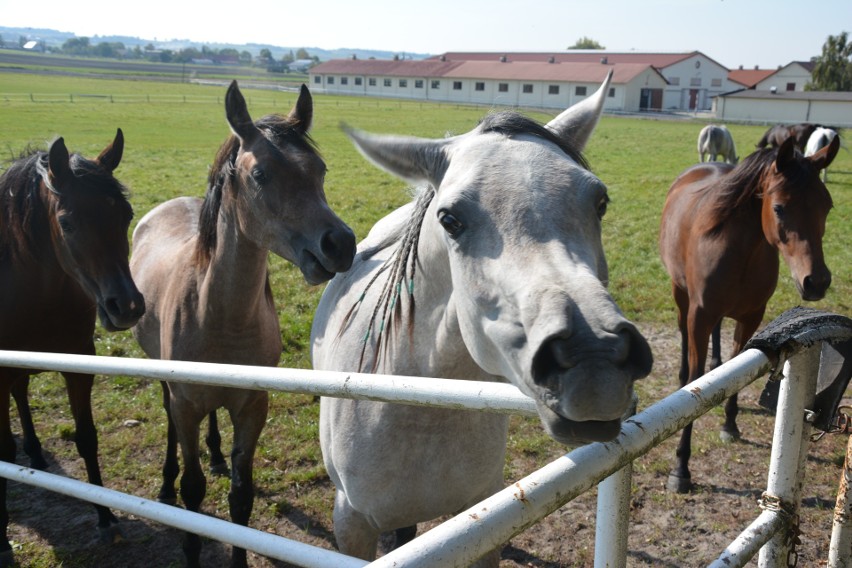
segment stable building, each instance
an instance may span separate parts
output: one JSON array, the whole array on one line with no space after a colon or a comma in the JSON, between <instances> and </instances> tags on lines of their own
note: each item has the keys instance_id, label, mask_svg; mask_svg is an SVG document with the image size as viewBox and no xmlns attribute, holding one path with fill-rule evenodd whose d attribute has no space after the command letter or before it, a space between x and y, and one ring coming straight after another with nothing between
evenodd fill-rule
<instances>
[{"instance_id":1,"label":"stable building","mask_svg":"<svg viewBox=\"0 0 852 568\"><path fill-rule=\"evenodd\" d=\"M636 112L642 110L661 110L667 81L653 66L641 63L627 63L613 64L599 58L592 62L559 62L553 57L540 61L516 61L503 56L496 56L490 60L468 60L440 57L423 60L359 60L355 58L324 62L310 69L311 90L324 93L398 98L507 107L526 107L564 109L594 93L610 70L614 73L604 106L607 111Z\"/></svg>"}]
</instances>

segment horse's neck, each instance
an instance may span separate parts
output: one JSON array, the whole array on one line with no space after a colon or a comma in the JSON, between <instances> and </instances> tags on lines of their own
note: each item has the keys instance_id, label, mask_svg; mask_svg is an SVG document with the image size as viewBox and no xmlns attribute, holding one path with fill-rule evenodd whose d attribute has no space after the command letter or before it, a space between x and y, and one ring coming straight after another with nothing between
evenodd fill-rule
<instances>
[{"instance_id":1,"label":"horse's neck","mask_svg":"<svg viewBox=\"0 0 852 568\"><path fill-rule=\"evenodd\" d=\"M268 250L258 246L248 238L239 228L235 212L231 209L229 201L222 204L217 224L217 233L216 246L212 253L205 273L200 283L200 304L207 307L208 315L230 320L237 318L248 319L255 317L260 311L273 309L268 293L267 276L267 264Z\"/></svg>"}]
</instances>

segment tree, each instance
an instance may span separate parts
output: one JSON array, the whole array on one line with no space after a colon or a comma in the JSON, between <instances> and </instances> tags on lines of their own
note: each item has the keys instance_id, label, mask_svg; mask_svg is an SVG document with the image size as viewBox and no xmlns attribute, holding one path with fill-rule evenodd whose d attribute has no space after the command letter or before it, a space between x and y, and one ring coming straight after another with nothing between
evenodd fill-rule
<instances>
[{"instance_id":1,"label":"tree","mask_svg":"<svg viewBox=\"0 0 852 568\"><path fill-rule=\"evenodd\" d=\"M304 60L311 59L311 57L307 51L303 48L299 48L295 54L295 58L299 60Z\"/></svg>"},{"instance_id":2,"label":"tree","mask_svg":"<svg viewBox=\"0 0 852 568\"><path fill-rule=\"evenodd\" d=\"M568 49L592 49L601 50L606 48L594 40L583 35L574 45L567 48Z\"/></svg>"},{"instance_id":3,"label":"tree","mask_svg":"<svg viewBox=\"0 0 852 568\"><path fill-rule=\"evenodd\" d=\"M829 35L824 45L820 56L813 58L814 66L812 77L813 81L806 85L806 90L833 91L852 91L852 41L848 41L848 35L845 31L837 36Z\"/></svg>"}]
</instances>

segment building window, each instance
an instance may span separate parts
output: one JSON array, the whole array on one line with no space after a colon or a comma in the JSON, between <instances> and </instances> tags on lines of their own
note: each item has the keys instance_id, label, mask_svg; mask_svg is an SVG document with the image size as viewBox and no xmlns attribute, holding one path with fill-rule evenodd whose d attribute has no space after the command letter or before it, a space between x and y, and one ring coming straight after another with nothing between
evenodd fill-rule
<instances>
[{"instance_id":1,"label":"building window","mask_svg":"<svg viewBox=\"0 0 852 568\"><path fill-rule=\"evenodd\" d=\"M407 80L405 79L400 79L399 82L399 87L402 88L407 88Z\"/></svg>"},{"instance_id":2,"label":"building window","mask_svg":"<svg viewBox=\"0 0 852 568\"><path fill-rule=\"evenodd\" d=\"M690 79L690 86L695 87L701 86L701 78L699 77L694 77Z\"/></svg>"},{"instance_id":3,"label":"building window","mask_svg":"<svg viewBox=\"0 0 852 568\"><path fill-rule=\"evenodd\" d=\"M498 91L502 93L508 92L508 84L506 83L499 83L498 86Z\"/></svg>"},{"instance_id":4,"label":"building window","mask_svg":"<svg viewBox=\"0 0 852 568\"><path fill-rule=\"evenodd\" d=\"M319 75L315 75L317 76L314 76L314 83L316 84L320 84L321 82L321 78Z\"/></svg>"},{"instance_id":5,"label":"building window","mask_svg":"<svg viewBox=\"0 0 852 568\"><path fill-rule=\"evenodd\" d=\"M434 89L439 89L440 87L440 81L438 80L432 80L431 83L431 88Z\"/></svg>"},{"instance_id":6,"label":"building window","mask_svg":"<svg viewBox=\"0 0 852 568\"><path fill-rule=\"evenodd\" d=\"M668 79L671 85L674 86L679 86L680 82L680 78L678 77L672 77Z\"/></svg>"},{"instance_id":7,"label":"building window","mask_svg":"<svg viewBox=\"0 0 852 568\"><path fill-rule=\"evenodd\" d=\"M342 77L341 80L341 85L348 85L348 77Z\"/></svg>"},{"instance_id":8,"label":"building window","mask_svg":"<svg viewBox=\"0 0 852 568\"><path fill-rule=\"evenodd\" d=\"M586 96L587 92L587 87L585 86L576 86L575 89L575 96Z\"/></svg>"},{"instance_id":9,"label":"building window","mask_svg":"<svg viewBox=\"0 0 852 568\"><path fill-rule=\"evenodd\" d=\"M368 81L368 85L372 87L375 87L377 84L376 78L369 78Z\"/></svg>"},{"instance_id":10,"label":"building window","mask_svg":"<svg viewBox=\"0 0 852 568\"><path fill-rule=\"evenodd\" d=\"M483 82L476 82L475 85L475 90L478 91L484 91L485 89L485 83Z\"/></svg>"},{"instance_id":11,"label":"building window","mask_svg":"<svg viewBox=\"0 0 852 568\"><path fill-rule=\"evenodd\" d=\"M357 86L361 86L363 82L362 78L360 77L356 77L354 80L354 84Z\"/></svg>"},{"instance_id":12,"label":"building window","mask_svg":"<svg viewBox=\"0 0 852 568\"><path fill-rule=\"evenodd\" d=\"M416 89L422 89L424 85L424 81L422 80L415 80L415 84L414 85Z\"/></svg>"},{"instance_id":13,"label":"building window","mask_svg":"<svg viewBox=\"0 0 852 568\"><path fill-rule=\"evenodd\" d=\"M711 81L711 86L714 87L721 87L722 85L722 79L720 78L713 78Z\"/></svg>"},{"instance_id":14,"label":"building window","mask_svg":"<svg viewBox=\"0 0 852 568\"><path fill-rule=\"evenodd\" d=\"M559 93L559 86L557 85L549 85L548 88L548 94L551 95L558 95Z\"/></svg>"},{"instance_id":15,"label":"building window","mask_svg":"<svg viewBox=\"0 0 852 568\"><path fill-rule=\"evenodd\" d=\"M331 76L330 75L327 79L327 83L332 86L335 82L335 77Z\"/></svg>"},{"instance_id":16,"label":"building window","mask_svg":"<svg viewBox=\"0 0 852 568\"><path fill-rule=\"evenodd\" d=\"M608 97L613 98L615 97L615 88L611 86L608 92Z\"/></svg>"},{"instance_id":17,"label":"building window","mask_svg":"<svg viewBox=\"0 0 852 568\"><path fill-rule=\"evenodd\" d=\"M383 80L383 86L386 87L391 87L392 85L391 79L387 78Z\"/></svg>"},{"instance_id":18,"label":"building window","mask_svg":"<svg viewBox=\"0 0 852 568\"><path fill-rule=\"evenodd\" d=\"M789 91L795 91L796 89L796 84L794 83L787 83L786 86L786 90Z\"/></svg>"},{"instance_id":19,"label":"building window","mask_svg":"<svg viewBox=\"0 0 852 568\"><path fill-rule=\"evenodd\" d=\"M526 94L529 94L533 93L533 85L531 84L523 84L522 88L522 92Z\"/></svg>"},{"instance_id":20,"label":"building window","mask_svg":"<svg viewBox=\"0 0 852 568\"><path fill-rule=\"evenodd\" d=\"M462 82L460 81L454 81L453 84L453 90L461 90L462 88Z\"/></svg>"}]
</instances>

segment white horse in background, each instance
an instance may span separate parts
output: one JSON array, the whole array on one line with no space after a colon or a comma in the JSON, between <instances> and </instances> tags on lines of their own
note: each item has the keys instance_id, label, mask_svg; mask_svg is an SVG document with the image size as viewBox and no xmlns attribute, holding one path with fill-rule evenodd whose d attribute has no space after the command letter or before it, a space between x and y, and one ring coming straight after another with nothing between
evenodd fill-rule
<instances>
[{"instance_id":1,"label":"white horse in background","mask_svg":"<svg viewBox=\"0 0 852 568\"><path fill-rule=\"evenodd\" d=\"M312 330L312 358L315 369L510 382L536 401L543 427L556 441L571 444L614 439L633 400L633 382L649 374L653 360L647 341L623 315L606 289L608 274L601 238L601 221L609 200L606 186L589 170L580 154L599 119L611 74L597 92L543 126L514 112L492 113L468 134L438 140L347 131L356 146L371 162L407 181L424 184L414 201L379 221L359 247L351 270L331 280L318 306ZM325 465L336 487L334 530L339 549L346 554L373 560L381 532L397 531L397 542L414 537L416 524L461 511L502 488L509 417L496 414L323 397L320 406L320 437ZM476 566L498 566L499 547L478 562Z\"/></svg>"},{"instance_id":2,"label":"white horse in background","mask_svg":"<svg viewBox=\"0 0 852 568\"><path fill-rule=\"evenodd\" d=\"M809 137L805 147L805 156L807 157L811 156L823 148L829 145L838 134L835 130L824 127L817 127ZM827 182L827 168L822 171L822 178L824 183Z\"/></svg>"},{"instance_id":3,"label":"white horse in background","mask_svg":"<svg viewBox=\"0 0 852 568\"><path fill-rule=\"evenodd\" d=\"M733 138L726 126L709 124L700 131L698 139L698 150L700 162L705 162L705 155L708 155L710 161L716 161L717 156L721 156L725 162L735 165L739 162Z\"/></svg>"}]
</instances>

